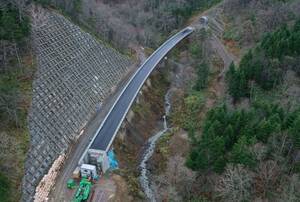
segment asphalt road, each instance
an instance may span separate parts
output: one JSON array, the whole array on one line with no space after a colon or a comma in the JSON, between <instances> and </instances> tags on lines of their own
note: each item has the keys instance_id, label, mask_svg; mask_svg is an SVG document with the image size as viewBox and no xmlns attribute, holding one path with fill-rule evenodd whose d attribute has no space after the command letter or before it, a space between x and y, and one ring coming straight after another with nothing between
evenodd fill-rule
<instances>
[{"instance_id":1,"label":"asphalt road","mask_svg":"<svg viewBox=\"0 0 300 202\"><path fill-rule=\"evenodd\" d=\"M68 180L71 177L74 170L78 165L80 158L90 144L90 140L94 137L99 127L117 99L118 98L127 82L138 69L138 67L141 61L144 61L144 55L137 52L139 57L138 57L136 62L133 66L129 68L129 71L120 82L113 93L106 98L99 113L96 114L88 123L84 130L84 132L76 142L76 144L72 145L70 150L68 151L66 160L56 180L55 186L53 187L51 192L49 196L49 202L67 202L71 201L72 197L68 195L69 192L66 184Z\"/></svg>"},{"instance_id":2,"label":"asphalt road","mask_svg":"<svg viewBox=\"0 0 300 202\"><path fill-rule=\"evenodd\" d=\"M140 89L150 74L156 66L165 56L172 48L182 40L193 32L193 28L187 27L179 32L169 39L162 45L141 65L137 71L131 78L126 85L120 95L103 121L97 131L97 134L94 138L90 146L91 149L95 149L107 151L112 143L116 134L128 111L136 97Z\"/></svg>"}]
</instances>

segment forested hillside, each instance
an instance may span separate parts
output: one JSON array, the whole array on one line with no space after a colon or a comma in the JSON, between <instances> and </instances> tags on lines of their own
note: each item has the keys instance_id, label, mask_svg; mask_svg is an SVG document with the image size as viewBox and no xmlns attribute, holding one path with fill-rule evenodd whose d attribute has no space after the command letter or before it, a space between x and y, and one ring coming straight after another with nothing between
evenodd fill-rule
<instances>
[{"instance_id":1,"label":"forested hillside","mask_svg":"<svg viewBox=\"0 0 300 202\"><path fill-rule=\"evenodd\" d=\"M206 9L218 2L221 0L205 0L201 1L197 0L165 0L161 1L155 0L88 0L74 0L70 1L62 0L37 0L35 1L41 3L44 5L51 5L61 9L73 17L73 19L79 22L98 34L105 40L119 48L123 49L127 49L129 44L136 45L138 44L150 47L155 48L169 36L170 32L175 32L176 29L181 28L188 19L195 13Z\"/></svg>"},{"instance_id":2,"label":"forested hillside","mask_svg":"<svg viewBox=\"0 0 300 202\"><path fill-rule=\"evenodd\" d=\"M249 9L257 9L269 4L265 2L256 5L251 1L245 3L249 8L230 0L224 7L240 7L242 11L231 10L235 15L240 14L239 19L249 16L256 20L256 28L252 27L253 31L260 29L268 29L268 33L262 33L260 39L255 38L250 40L243 35L244 28L235 27L236 19L228 19L228 27L224 34L223 39L229 50L242 55L240 62L232 62L225 76L227 94L220 99L214 107L208 111L202 122L200 114L203 106L203 94L206 88L197 88L199 85L197 81L194 85L194 89L184 100L193 100L194 105L186 105L187 111L183 114L185 119L188 111L188 121L179 124L189 132L191 149L186 159L186 166L197 172L198 178L195 182L198 187L205 186L192 194L191 198L202 201L255 201L259 200L276 201L299 201L300 197L298 189L300 182L300 163L299 159L300 133L300 110L299 99L300 79L299 70L300 46L299 17L294 15L291 9L290 17L273 21L277 24L268 28L264 25L258 27L259 21L267 19L258 19ZM275 9L279 5L288 10L290 7L289 3L282 4L278 2L271 6ZM178 119L175 119L175 124L178 124ZM291 1L297 5L296 1ZM227 16L232 14L227 12ZM194 90L199 90L196 94Z\"/></svg>"},{"instance_id":3,"label":"forested hillside","mask_svg":"<svg viewBox=\"0 0 300 202\"><path fill-rule=\"evenodd\" d=\"M27 129L27 113L31 100L31 85L35 69L35 61L31 43L29 14L31 4L37 4L49 9L56 10L71 18L74 22L121 50L126 50L133 46L143 46L154 50L173 32L187 25L190 20L212 6L218 4L215 9L220 13L218 17L211 15L219 24L224 25L224 33L219 36L215 36L210 17L208 30L197 30L185 43L178 46L166 61L166 66L174 66L186 74L187 89L181 89L172 103L172 112L168 120L173 129L158 145L157 153L162 156L163 162L156 161L159 166L151 168L159 173L155 168L165 168L165 175L171 175L171 183L165 178L157 183L161 186L171 184L170 189L165 189L167 194L161 197L167 200L205 201L300 201L300 45L300 0L112 0L7 0L0 3L0 182L0 201L18 201L20 196L20 185L23 175L24 161L29 144L29 137ZM227 70L221 56L211 47L215 37L227 47L225 49L236 57L224 75L222 70ZM141 199L138 182L135 177L133 182L128 181L129 192L134 191ZM179 130L188 135L173 145L172 139ZM174 160L171 164L173 169L167 169L168 159ZM172 146L177 152L175 158L170 152ZM177 159L182 159L183 165L178 164ZM137 172L134 166L131 171ZM150 107L146 114L151 112Z\"/></svg>"},{"instance_id":4,"label":"forested hillside","mask_svg":"<svg viewBox=\"0 0 300 202\"><path fill-rule=\"evenodd\" d=\"M278 85L282 84L284 76L288 70L294 71L300 76L299 62L300 50L300 20L299 20L289 29L286 24L274 32L266 34L258 45L254 49L250 49L243 57L239 65L238 70L233 63L227 75L230 95L236 100L242 97L249 97L251 94L251 89L253 85L257 85L265 90L270 90Z\"/></svg>"},{"instance_id":5,"label":"forested hillside","mask_svg":"<svg viewBox=\"0 0 300 202\"><path fill-rule=\"evenodd\" d=\"M34 72L34 60L31 49L30 34L30 29L29 18L19 9L18 4L2 2L0 9L0 40L1 44L0 59L0 126L1 124L0 134L0 201L16 201L20 196L20 183L23 176L24 162L25 156L28 148L29 138L26 119L27 114L27 110L30 105L31 83Z\"/></svg>"}]
</instances>

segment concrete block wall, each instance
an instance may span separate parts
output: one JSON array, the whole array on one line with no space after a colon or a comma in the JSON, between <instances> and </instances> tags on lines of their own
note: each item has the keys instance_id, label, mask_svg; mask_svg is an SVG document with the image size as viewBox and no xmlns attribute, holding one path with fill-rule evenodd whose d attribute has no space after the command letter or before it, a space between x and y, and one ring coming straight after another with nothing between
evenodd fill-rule
<instances>
[{"instance_id":1,"label":"concrete block wall","mask_svg":"<svg viewBox=\"0 0 300 202\"><path fill-rule=\"evenodd\" d=\"M91 35L85 32L61 15L54 12L44 11L40 20L36 14L33 19L33 38L37 57L38 67L33 85L33 92L32 105L30 110L28 119L31 141L30 149L25 164L25 175L23 180L22 201L33 201L35 189L41 179L48 171L55 159L62 153L67 150L71 143L75 140L84 124L89 120L104 99L117 84L128 69L131 63L129 59L116 51L93 38Z\"/></svg>"}]
</instances>

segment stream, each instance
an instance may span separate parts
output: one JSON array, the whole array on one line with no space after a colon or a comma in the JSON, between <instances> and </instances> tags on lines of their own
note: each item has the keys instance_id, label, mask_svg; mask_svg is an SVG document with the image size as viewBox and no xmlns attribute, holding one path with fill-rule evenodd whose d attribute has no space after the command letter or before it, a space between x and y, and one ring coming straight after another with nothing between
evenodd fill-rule
<instances>
[{"instance_id":1,"label":"stream","mask_svg":"<svg viewBox=\"0 0 300 202\"><path fill-rule=\"evenodd\" d=\"M162 118L163 118L163 129L156 133L148 139L147 144L147 149L144 151L142 160L139 166L140 170L140 178L139 176L140 183L144 192L146 196L151 202L155 202L156 201L152 190L150 185L149 176L149 170L147 170L147 163L153 154L156 146L157 140L165 134L169 130L167 122L167 116L169 115L171 106L170 99L171 90L169 89L165 95L164 100L164 105L165 113Z\"/></svg>"}]
</instances>

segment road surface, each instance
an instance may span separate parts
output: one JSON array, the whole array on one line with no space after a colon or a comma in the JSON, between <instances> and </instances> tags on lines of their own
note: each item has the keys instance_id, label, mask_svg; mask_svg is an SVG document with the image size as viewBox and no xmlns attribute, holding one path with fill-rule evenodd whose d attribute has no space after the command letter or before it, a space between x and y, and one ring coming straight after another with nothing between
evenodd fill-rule
<instances>
[{"instance_id":1,"label":"road surface","mask_svg":"<svg viewBox=\"0 0 300 202\"><path fill-rule=\"evenodd\" d=\"M111 109L98 129L97 134L91 142L90 149L95 149L99 150L108 151L120 126L137 95L140 89L150 74L156 66L165 56L173 47L190 34L195 30L191 27L187 27L176 34L168 40L155 51L144 63L130 79Z\"/></svg>"},{"instance_id":2,"label":"road surface","mask_svg":"<svg viewBox=\"0 0 300 202\"><path fill-rule=\"evenodd\" d=\"M138 69L138 68L144 61L145 56L143 55L142 51L136 51L138 57L136 62L133 66L129 68L130 71L124 77L117 86L116 91L105 100L99 113L97 113L95 117L90 120L88 124L85 128L84 132L77 141L75 145L71 146L71 150L68 151L67 158L58 177L57 177L55 185L52 190L49 197L50 202L70 202L73 196L68 196L68 190L66 185L67 181L72 175L73 170L77 167L79 162L80 158L90 143L91 140L95 135L100 125L115 102L121 93L124 86L132 76Z\"/></svg>"}]
</instances>

